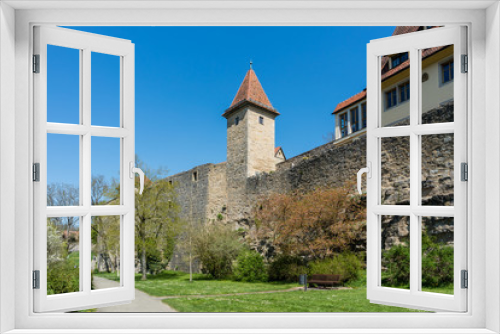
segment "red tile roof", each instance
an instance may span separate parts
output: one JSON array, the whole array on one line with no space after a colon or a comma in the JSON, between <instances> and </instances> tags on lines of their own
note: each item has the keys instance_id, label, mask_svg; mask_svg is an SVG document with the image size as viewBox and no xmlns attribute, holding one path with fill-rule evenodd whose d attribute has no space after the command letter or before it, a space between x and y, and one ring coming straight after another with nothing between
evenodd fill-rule
<instances>
[{"instance_id":1,"label":"red tile roof","mask_svg":"<svg viewBox=\"0 0 500 334\"><path fill-rule=\"evenodd\" d=\"M275 147L274 154L276 155L279 151L281 148L281 146L277 147Z\"/></svg>"},{"instance_id":2,"label":"red tile roof","mask_svg":"<svg viewBox=\"0 0 500 334\"><path fill-rule=\"evenodd\" d=\"M410 63L409 59L397 66L384 72L384 68L391 57L384 56L381 61L381 65L383 73L380 79L383 81L387 79L409 67ZM332 114L334 114L350 106L355 103L360 101L366 98L366 87L364 90L358 93L344 101L340 102L336 107ZM392 36L399 35L418 31L420 26L400 26L395 29ZM422 60L441 50L447 47L442 45L441 47L437 47L426 49L422 52Z\"/></svg>"},{"instance_id":3,"label":"red tile roof","mask_svg":"<svg viewBox=\"0 0 500 334\"><path fill-rule=\"evenodd\" d=\"M366 87L364 90L360 92L346 100L339 103L336 107L333 113L335 113L338 111L342 110L348 106L352 105L353 104L358 101L362 100L362 99L366 98Z\"/></svg>"},{"instance_id":4,"label":"red tile roof","mask_svg":"<svg viewBox=\"0 0 500 334\"><path fill-rule=\"evenodd\" d=\"M264 91L254 71L250 68L247 73L230 107L224 112L223 116L226 117L230 113L235 110L240 106L246 103L251 103L256 105L279 116L279 113L272 105Z\"/></svg>"}]
</instances>

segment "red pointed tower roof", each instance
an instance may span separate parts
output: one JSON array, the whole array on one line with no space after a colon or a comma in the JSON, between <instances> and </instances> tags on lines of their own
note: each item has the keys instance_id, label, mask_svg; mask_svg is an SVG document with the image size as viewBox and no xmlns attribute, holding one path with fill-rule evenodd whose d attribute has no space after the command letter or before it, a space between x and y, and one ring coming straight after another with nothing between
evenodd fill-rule
<instances>
[{"instance_id":1,"label":"red pointed tower roof","mask_svg":"<svg viewBox=\"0 0 500 334\"><path fill-rule=\"evenodd\" d=\"M257 106L276 115L279 115L279 112L275 109L273 107L259 81L253 69L251 67L247 73L230 107L226 110L222 116L226 117L233 111L237 109L245 104L252 104Z\"/></svg>"}]
</instances>

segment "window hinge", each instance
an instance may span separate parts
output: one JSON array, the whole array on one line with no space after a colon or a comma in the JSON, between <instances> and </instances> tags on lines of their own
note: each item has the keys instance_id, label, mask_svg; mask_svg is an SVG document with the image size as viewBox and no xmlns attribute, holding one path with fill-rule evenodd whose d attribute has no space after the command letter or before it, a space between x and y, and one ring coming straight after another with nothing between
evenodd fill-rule
<instances>
[{"instance_id":1,"label":"window hinge","mask_svg":"<svg viewBox=\"0 0 500 334\"><path fill-rule=\"evenodd\" d=\"M40 55L38 54L34 54L33 57L33 73L40 73Z\"/></svg>"},{"instance_id":2,"label":"window hinge","mask_svg":"<svg viewBox=\"0 0 500 334\"><path fill-rule=\"evenodd\" d=\"M40 271L38 270L34 270L33 273L33 289L40 289Z\"/></svg>"},{"instance_id":3,"label":"window hinge","mask_svg":"<svg viewBox=\"0 0 500 334\"><path fill-rule=\"evenodd\" d=\"M461 181L468 181L468 164L466 163L461 163Z\"/></svg>"},{"instance_id":4,"label":"window hinge","mask_svg":"<svg viewBox=\"0 0 500 334\"><path fill-rule=\"evenodd\" d=\"M33 181L38 182L40 181L40 163L34 163L33 166L33 171L32 169L33 175Z\"/></svg>"},{"instance_id":5,"label":"window hinge","mask_svg":"<svg viewBox=\"0 0 500 334\"><path fill-rule=\"evenodd\" d=\"M461 54L461 73L468 73L468 55L463 54L462 56Z\"/></svg>"},{"instance_id":6,"label":"window hinge","mask_svg":"<svg viewBox=\"0 0 500 334\"><path fill-rule=\"evenodd\" d=\"M461 288L463 289L467 289L468 287L468 271L466 270L461 270Z\"/></svg>"}]
</instances>

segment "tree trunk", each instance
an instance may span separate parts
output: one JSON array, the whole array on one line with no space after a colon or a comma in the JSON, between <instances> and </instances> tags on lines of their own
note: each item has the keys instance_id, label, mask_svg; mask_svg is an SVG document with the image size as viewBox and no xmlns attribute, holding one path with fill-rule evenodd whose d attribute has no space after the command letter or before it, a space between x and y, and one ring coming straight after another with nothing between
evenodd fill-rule
<instances>
[{"instance_id":1,"label":"tree trunk","mask_svg":"<svg viewBox=\"0 0 500 334\"><path fill-rule=\"evenodd\" d=\"M192 282L192 249L191 251L192 245L192 240L190 236L190 243L189 260L189 268L190 278L190 282Z\"/></svg>"},{"instance_id":2,"label":"tree trunk","mask_svg":"<svg viewBox=\"0 0 500 334\"><path fill-rule=\"evenodd\" d=\"M146 262L146 252L145 245L143 245L143 247L141 257L141 267L142 275L141 280L147 280L146 271L147 273Z\"/></svg>"}]
</instances>

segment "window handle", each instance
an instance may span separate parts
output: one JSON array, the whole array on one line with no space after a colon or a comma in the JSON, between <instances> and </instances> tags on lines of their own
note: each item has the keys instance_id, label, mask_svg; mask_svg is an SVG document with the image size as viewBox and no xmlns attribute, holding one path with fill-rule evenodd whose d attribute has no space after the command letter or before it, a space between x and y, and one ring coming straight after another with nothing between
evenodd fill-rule
<instances>
[{"instance_id":1,"label":"window handle","mask_svg":"<svg viewBox=\"0 0 500 334\"><path fill-rule=\"evenodd\" d=\"M139 194L142 195L144 188L144 183L145 175L144 173L140 168L134 167L134 162L130 162L129 164L130 176L131 180L132 178L133 180L136 173L139 174L140 180L140 187Z\"/></svg>"},{"instance_id":2,"label":"window handle","mask_svg":"<svg viewBox=\"0 0 500 334\"><path fill-rule=\"evenodd\" d=\"M360 195L361 194L362 194L361 184L362 182L362 174L365 173L366 173L368 178L371 178L371 162L369 162L368 161L367 166L368 167L360 169L357 173L357 189Z\"/></svg>"}]
</instances>

